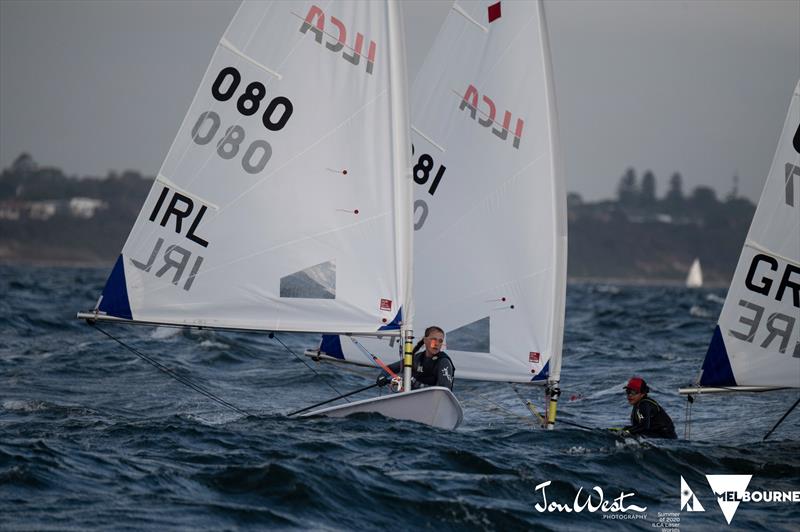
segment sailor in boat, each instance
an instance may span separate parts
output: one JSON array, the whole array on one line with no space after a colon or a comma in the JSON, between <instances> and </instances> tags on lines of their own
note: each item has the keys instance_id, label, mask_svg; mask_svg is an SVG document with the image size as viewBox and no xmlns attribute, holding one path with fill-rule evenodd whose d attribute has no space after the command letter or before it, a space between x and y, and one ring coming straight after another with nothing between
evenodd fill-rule
<instances>
[{"instance_id":1,"label":"sailor in boat","mask_svg":"<svg viewBox=\"0 0 800 532\"><path fill-rule=\"evenodd\" d=\"M444 330L437 326L431 326L426 329L424 338L418 342L414 349L412 371L412 389L416 389L431 386L441 386L452 390L454 379L454 366L449 356L441 350L444 343ZM381 387L393 381L387 374L382 374L377 379L376 383ZM402 361L398 361L388 366L395 373L400 374L402 370ZM425 350L419 351L424 344Z\"/></svg>"},{"instance_id":2,"label":"sailor in boat","mask_svg":"<svg viewBox=\"0 0 800 532\"><path fill-rule=\"evenodd\" d=\"M622 434L627 435L655 438L666 438L673 439L677 438L673 423L670 417L659 403L648 396L649 388L646 382L641 377L632 377L624 388L628 402L633 408L631 414L631 425L624 428Z\"/></svg>"}]
</instances>

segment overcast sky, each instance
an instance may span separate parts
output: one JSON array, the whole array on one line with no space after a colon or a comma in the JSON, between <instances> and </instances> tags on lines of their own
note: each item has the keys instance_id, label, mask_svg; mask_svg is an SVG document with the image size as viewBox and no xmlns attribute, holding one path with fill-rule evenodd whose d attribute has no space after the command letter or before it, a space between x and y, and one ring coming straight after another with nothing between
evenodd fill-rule
<instances>
[{"instance_id":1,"label":"overcast sky","mask_svg":"<svg viewBox=\"0 0 800 532\"><path fill-rule=\"evenodd\" d=\"M671 173L681 172L687 193L697 185L712 185L722 197L731 189L733 174L740 175L740 192L756 201L768 171L793 90L800 76L800 0L756 1L579 1L546 1L568 191L579 191L586 199L612 198L620 176L628 166L655 171L661 196ZM29 151L40 164L58 166L70 175L104 175L110 170L135 169L149 176L157 173L219 40L238 5L238 1L32 1L0 0L0 167L7 167L20 152ZM410 77L414 76L452 3L415 1L404 4Z\"/></svg>"}]
</instances>

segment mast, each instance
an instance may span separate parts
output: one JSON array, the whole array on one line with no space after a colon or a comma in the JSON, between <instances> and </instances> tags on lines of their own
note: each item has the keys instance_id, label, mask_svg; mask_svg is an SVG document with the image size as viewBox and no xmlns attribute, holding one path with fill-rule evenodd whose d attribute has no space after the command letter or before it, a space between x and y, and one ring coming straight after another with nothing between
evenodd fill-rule
<instances>
[{"instance_id":1,"label":"mast","mask_svg":"<svg viewBox=\"0 0 800 532\"><path fill-rule=\"evenodd\" d=\"M547 419L547 428L552 429L555 422L557 403L560 392L560 373L562 357L565 304L567 257L567 238L566 201L563 167L560 148L555 90L552 73L552 67L547 26L543 2L539 0L538 4L541 32L541 45L546 81L545 85L547 104L550 111L547 115L550 137L552 173L555 177L553 186L554 224L556 236L553 242L553 254L556 259L552 284L554 308L551 333L552 337L552 353L550 373L546 389L546 396L548 400Z\"/></svg>"},{"instance_id":2,"label":"mast","mask_svg":"<svg viewBox=\"0 0 800 532\"><path fill-rule=\"evenodd\" d=\"M413 215L412 211L413 191L409 163L411 159L410 146L411 147L407 91L406 87L407 81L404 34L402 18L399 12L399 6L397 0L388 0L387 10L389 41L389 70L391 101L391 115L394 191L395 200L394 207L396 250L396 267L402 312L401 335L403 342L403 375L404 391L411 391L411 351L413 347L413 304L412 300L413 282Z\"/></svg>"}]
</instances>

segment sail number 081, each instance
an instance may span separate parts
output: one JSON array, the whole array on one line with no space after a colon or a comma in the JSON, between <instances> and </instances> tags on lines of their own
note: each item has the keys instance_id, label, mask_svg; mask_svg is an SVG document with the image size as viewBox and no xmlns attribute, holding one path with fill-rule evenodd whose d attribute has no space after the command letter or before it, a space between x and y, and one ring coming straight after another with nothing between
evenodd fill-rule
<instances>
[{"instance_id":1,"label":"sail number 081","mask_svg":"<svg viewBox=\"0 0 800 532\"><path fill-rule=\"evenodd\" d=\"M424 153L419 156L416 164L412 167L412 173L414 182L419 185L425 185L430 178L435 166L435 162L433 158L430 154ZM429 209L427 202L421 198L414 201L414 212L415 216L419 213L414 225L414 230L420 230L424 225L428 215ZM427 192L433 197L446 170L446 166L441 163ZM415 148L412 143L412 157L415 153Z\"/></svg>"}]
</instances>

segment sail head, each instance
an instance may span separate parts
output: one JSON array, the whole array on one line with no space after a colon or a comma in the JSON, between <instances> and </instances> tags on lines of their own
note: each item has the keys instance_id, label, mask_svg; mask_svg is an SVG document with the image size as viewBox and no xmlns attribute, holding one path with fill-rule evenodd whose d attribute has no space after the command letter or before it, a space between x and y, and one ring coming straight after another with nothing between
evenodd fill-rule
<instances>
[{"instance_id":1,"label":"sail head","mask_svg":"<svg viewBox=\"0 0 800 532\"><path fill-rule=\"evenodd\" d=\"M795 141L800 133L800 81L794 92L772 164L727 295L698 383L703 386L800 387L800 143Z\"/></svg>"},{"instance_id":2,"label":"sail head","mask_svg":"<svg viewBox=\"0 0 800 532\"><path fill-rule=\"evenodd\" d=\"M566 206L556 127L557 122L546 29L541 2L484 2L454 3L411 89L411 172L414 184L414 310L418 339L426 326L437 325L446 332L445 349L452 358L459 378L519 382L542 382L559 378L563 331L566 264ZM335 344L329 339L322 342L338 357L356 363L370 362L348 338ZM397 347L386 342L360 340L361 346L391 362L396 359Z\"/></svg>"},{"instance_id":3,"label":"sail head","mask_svg":"<svg viewBox=\"0 0 800 532\"><path fill-rule=\"evenodd\" d=\"M394 321L407 298L409 246L403 239L402 217L396 214L408 204L412 185L407 177L408 143L398 131L407 130L405 92L395 65L404 63L404 44L387 2L346 1L334 3L244 1L223 36L106 286L98 311L138 321L240 329L372 333ZM120 281L130 310L108 303L109 294L121 296Z\"/></svg>"},{"instance_id":4,"label":"sail head","mask_svg":"<svg viewBox=\"0 0 800 532\"><path fill-rule=\"evenodd\" d=\"M446 330L446 349L454 361L460 378L524 382L547 376L558 378L562 343L566 261L566 206L557 140L555 101L543 8L540 2L485 2L455 3L412 87L411 98L413 148L412 169L415 182L415 288L416 322L421 326L437 324Z\"/></svg>"}]
</instances>

